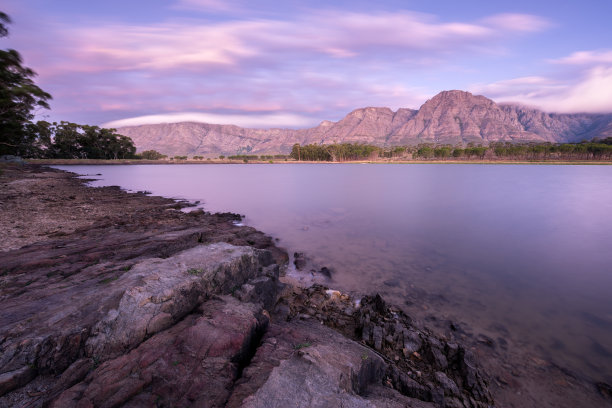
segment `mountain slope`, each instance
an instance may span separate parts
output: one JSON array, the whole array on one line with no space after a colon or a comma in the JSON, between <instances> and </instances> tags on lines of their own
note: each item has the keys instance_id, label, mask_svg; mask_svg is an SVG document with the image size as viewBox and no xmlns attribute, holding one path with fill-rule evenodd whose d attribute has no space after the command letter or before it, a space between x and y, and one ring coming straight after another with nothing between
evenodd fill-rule
<instances>
[{"instance_id":1,"label":"mountain slope","mask_svg":"<svg viewBox=\"0 0 612 408\"><path fill-rule=\"evenodd\" d=\"M134 126L119 128L118 133L131 137L140 151L153 149L168 155L203 155L265 153L288 153L294 143L306 144L353 143L367 143L381 146L410 145L421 143L456 144L472 142L486 144L497 141L528 142L574 142L602 137L612 136L612 114L550 114L535 109L512 105L500 105L483 96L477 96L467 92L454 90L442 92L424 103L419 110L401 109L395 112L388 108L369 107L357 109L338 122L324 121L318 126L310 129L252 129L229 125L219 125L190 122Z\"/></svg>"}]
</instances>

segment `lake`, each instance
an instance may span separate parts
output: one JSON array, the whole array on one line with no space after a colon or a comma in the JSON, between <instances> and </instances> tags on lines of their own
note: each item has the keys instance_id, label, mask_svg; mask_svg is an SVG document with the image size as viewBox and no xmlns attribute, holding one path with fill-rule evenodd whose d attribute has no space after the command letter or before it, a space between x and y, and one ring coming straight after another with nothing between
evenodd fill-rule
<instances>
[{"instance_id":1,"label":"lake","mask_svg":"<svg viewBox=\"0 0 612 408\"><path fill-rule=\"evenodd\" d=\"M407 312L427 321L435 316L463 324L494 339L504 338L511 344L599 381L612 382L612 166L422 164L396 165L370 164L253 164L201 165L55 166L84 175L101 174L92 186L117 185L129 190L147 190L156 195L200 201L204 210L246 214L245 222L279 239L279 245L291 251L305 252L313 261L334 269L332 288L363 293L377 292L407 308Z\"/></svg>"}]
</instances>

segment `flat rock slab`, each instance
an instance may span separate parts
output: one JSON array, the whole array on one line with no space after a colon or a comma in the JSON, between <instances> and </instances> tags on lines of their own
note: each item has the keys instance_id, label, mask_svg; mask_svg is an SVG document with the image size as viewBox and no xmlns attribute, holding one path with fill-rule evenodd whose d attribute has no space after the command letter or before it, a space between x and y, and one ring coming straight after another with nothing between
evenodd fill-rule
<instances>
[{"instance_id":1,"label":"flat rock slab","mask_svg":"<svg viewBox=\"0 0 612 408\"><path fill-rule=\"evenodd\" d=\"M264 268L273 262L270 252L249 247L237 247L224 242L193 247L165 259L155 258L140 261L111 281L100 280L98 264L65 279L62 284L33 288L21 294L3 300L3 323L0 335L0 380L0 389L5 393L28 382L36 373L54 375L62 373L76 361L85 357L100 362L125 354L149 337L175 324L214 294L228 293L250 280L263 274ZM30 311L30 315L23 320L10 319L13 312L17 314Z\"/></svg>"},{"instance_id":2,"label":"flat rock slab","mask_svg":"<svg viewBox=\"0 0 612 408\"><path fill-rule=\"evenodd\" d=\"M248 360L249 352L268 323L268 319L260 305L240 302L228 295L205 302L193 313L171 328L153 336L128 353L104 363L90 373L86 379L62 393L50 406L58 408L93 406L102 408L119 406L132 407L167 406L178 407L204 406L209 407L224 407L243 361Z\"/></svg>"}]
</instances>

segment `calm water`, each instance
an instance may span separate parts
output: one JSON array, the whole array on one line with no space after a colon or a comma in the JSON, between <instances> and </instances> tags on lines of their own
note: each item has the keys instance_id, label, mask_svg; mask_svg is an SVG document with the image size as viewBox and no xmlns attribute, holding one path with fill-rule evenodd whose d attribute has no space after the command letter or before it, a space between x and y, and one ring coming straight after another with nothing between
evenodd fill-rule
<instances>
[{"instance_id":1,"label":"calm water","mask_svg":"<svg viewBox=\"0 0 612 408\"><path fill-rule=\"evenodd\" d=\"M205 210L246 213L246 223L280 239L280 244L291 251L302 250L317 262L336 269L332 286L348 291L369 292L378 291L394 301L408 306L421 317L434 313L466 324L494 338L505 337L513 345L596 379L612 382L612 181L612 166L394 165L346 165L270 164L266 165L210 165L62 166L80 174L103 174L93 185L118 185L129 190L147 190L159 195L201 201Z\"/></svg>"}]
</instances>

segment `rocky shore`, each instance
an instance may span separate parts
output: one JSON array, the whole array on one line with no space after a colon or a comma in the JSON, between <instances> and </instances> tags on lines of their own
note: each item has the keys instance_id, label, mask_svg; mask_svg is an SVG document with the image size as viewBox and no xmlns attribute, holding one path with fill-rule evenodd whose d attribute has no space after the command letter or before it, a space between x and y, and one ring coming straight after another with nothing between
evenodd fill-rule
<instances>
[{"instance_id":1,"label":"rocky shore","mask_svg":"<svg viewBox=\"0 0 612 408\"><path fill-rule=\"evenodd\" d=\"M515 406L509 397L495 403L493 390L501 377L484 372L473 349L458 336L435 334L377 295L355 298L318 284L308 287L292 286L284 276L289 257L270 237L248 226L241 226L239 214L212 214L201 211L182 212L188 204L140 193L128 193L112 187L92 188L71 174L37 166L7 166L0 176L0 250L0 407L341 407L474 407ZM604 406L611 391L603 385L602 396L586 395L582 406Z\"/></svg>"}]
</instances>

